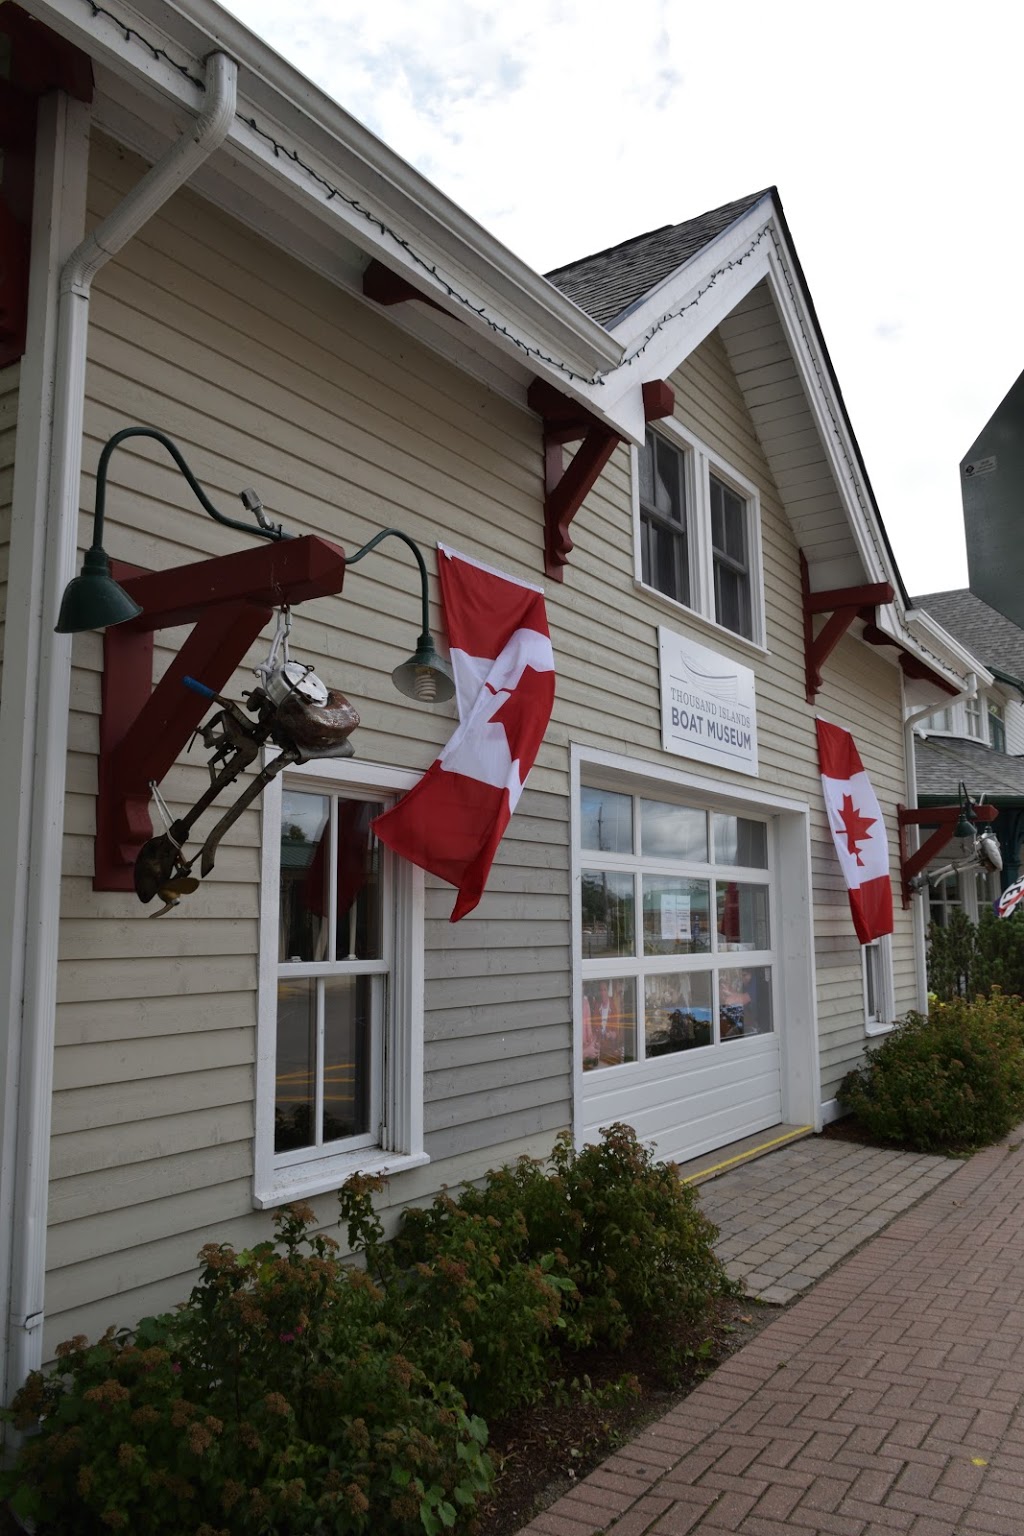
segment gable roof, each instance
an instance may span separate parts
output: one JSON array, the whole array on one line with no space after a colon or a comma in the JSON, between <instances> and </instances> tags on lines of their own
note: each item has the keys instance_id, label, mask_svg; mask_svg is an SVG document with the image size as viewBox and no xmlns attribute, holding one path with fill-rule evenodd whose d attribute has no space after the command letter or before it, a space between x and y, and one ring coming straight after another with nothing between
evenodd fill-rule
<instances>
[{"instance_id":1,"label":"gable roof","mask_svg":"<svg viewBox=\"0 0 1024 1536\"><path fill-rule=\"evenodd\" d=\"M914 607L926 610L952 635L959 640L1002 680L1018 684L1018 680L1024 679L1024 630L989 605L968 588L917 596L913 600Z\"/></svg>"},{"instance_id":2,"label":"gable roof","mask_svg":"<svg viewBox=\"0 0 1024 1536\"><path fill-rule=\"evenodd\" d=\"M776 195L774 187L726 204L675 225L666 225L545 273L546 278L599 323L613 329L637 303L766 196Z\"/></svg>"}]
</instances>

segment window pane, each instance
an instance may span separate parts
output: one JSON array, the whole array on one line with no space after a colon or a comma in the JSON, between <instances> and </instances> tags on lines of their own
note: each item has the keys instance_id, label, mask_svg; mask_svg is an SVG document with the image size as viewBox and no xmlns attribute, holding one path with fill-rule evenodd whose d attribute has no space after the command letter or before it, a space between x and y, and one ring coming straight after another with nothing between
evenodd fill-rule
<instances>
[{"instance_id":1,"label":"window pane","mask_svg":"<svg viewBox=\"0 0 1024 1536\"><path fill-rule=\"evenodd\" d=\"M719 974L719 1016L720 1038L725 1042L773 1032L769 966L746 969L723 969Z\"/></svg>"},{"instance_id":2,"label":"window pane","mask_svg":"<svg viewBox=\"0 0 1024 1536\"><path fill-rule=\"evenodd\" d=\"M633 875L625 873L584 869L582 873L582 951L584 959L629 955L635 953L635 901Z\"/></svg>"},{"instance_id":3,"label":"window pane","mask_svg":"<svg viewBox=\"0 0 1024 1536\"><path fill-rule=\"evenodd\" d=\"M656 522L648 522L646 528L646 540L647 556L642 574L645 581L668 597L688 606L690 601L688 553L686 538L683 534Z\"/></svg>"},{"instance_id":4,"label":"window pane","mask_svg":"<svg viewBox=\"0 0 1024 1536\"><path fill-rule=\"evenodd\" d=\"M1000 752L1006 751L1005 717L1003 707L994 703L988 703L989 739L993 749Z\"/></svg>"},{"instance_id":5,"label":"window pane","mask_svg":"<svg viewBox=\"0 0 1024 1536\"><path fill-rule=\"evenodd\" d=\"M337 918L336 959L379 959L382 954L382 899L380 846L370 828L370 821L384 810L383 803L361 800L340 800L338 804Z\"/></svg>"},{"instance_id":6,"label":"window pane","mask_svg":"<svg viewBox=\"0 0 1024 1536\"><path fill-rule=\"evenodd\" d=\"M640 805L642 851L646 857L674 858L691 862L708 863L707 812L668 802L641 800Z\"/></svg>"},{"instance_id":7,"label":"window pane","mask_svg":"<svg viewBox=\"0 0 1024 1536\"><path fill-rule=\"evenodd\" d=\"M604 852L629 853L633 852L632 798L628 795L584 787L581 791L581 843L583 848Z\"/></svg>"},{"instance_id":8,"label":"window pane","mask_svg":"<svg viewBox=\"0 0 1024 1536\"><path fill-rule=\"evenodd\" d=\"M876 943L865 946L863 950L866 1000L866 1012L869 1019L877 1020L879 1016L881 990L879 982L880 946Z\"/></svg>"},{"instance_id":9,"label":"window pane","mask_svg":"<svg viewBox=\"0 0 1024 1536\"><path fill-rule=\"evenodd\" d=\"M283 961L313 961L327 958L328 881L330 868L329 803L328 797L285 790L282 799L279 929L279 959Z\"/></svg>"},{"instance_id":10,"label":"window pane","mask_svg":"<svg viewBox=\"0 0 1024 1536\"><path fill-rule=\"evenodd\" d=\"M716 560L714 571L717 620L721 625L749 639L752 634L751 611L749 597L750 585L748 576L729 567Z\"/></svg>"},{"instance_id":11,"label":"window pane","mask_svg":"<svg viewBox=\"0 0 1024 1536\"><path fill-rule=\"evenodd\" d=\"M324 984L324 1074L322 1138L324 1142L365 1133L370 1129L370 1068L374 993L382 988L382 979L374 976L348 976L327 979Z\"/></svg>"},{"instance_id":12,"label":"window pane","mask_svg":"<svg viewBox=\"0 0 1024 1536\"><path fill-rule=\"evenodd\" d=\"M767 823L755 821L725 813L715 812L712 816L714 843L714 859L716 863L749 868L766 869L768 865L767 838Z\"/></svg>"},{"instance_id":13,"label":"window pane","mask_svg":"<svg viewBox=\"0 0 1024 1536\"><path fill-rule=\"evenodd\" d=\"M709 972L649 975L645 981L645 1055L649 1058L712 1045L714 1037L712 1001L712 978Z\"/></svg>"},{"instance_id":14,"label":"window pane","mask_svg":"<svg viewBox=\"0 0 1024 1536\"><path fill-rule=\"evenodd\" d=\"M662 438L654 436L656 474L654 504L657 511L682 527L684 523L683 454Z\"/></svg>"},{"instance_id":15,"label":"window pane","mask_svg":"<svg viewBox=\"0 0 1024 1536\"><path fill-rule=\"evenodd\" d=\"M710 949L709 882L669 876L644 875L642 879L644 955L676 955L706 952Z\"/></svg>"},{"instance_id":16,"label":"window pane","mask_svg":"<svg viewBox=\"0 0 1024 1536\"><path fill-rule=\"evenodd\" d=\"M583 990L582 1025L584 1071L636 1061L636 981L632 978L610 978L586 983Z\"/></svg>"},{"instance_id":17,"label":"window pane","mask_svg":"<svg viewBox=\"0 0 1024 1536\"><path fill-rule=\"evenodd\" d=\"M716 889L718 942L720 950L767 950L770 946L767 887L731 882L718 882Z\"/></svg>"},{"instance_id":18,"label":"window pane","mask_svg":"<svg viewBox=\"0 0 1024 1536\"><path fill-rule=\"evenodd\" d=\"M747 565L746 533L747 513L747 501L711 475L710 485L713 548L743 568Z\"/></svg>"},{"instance_id":19,"label":"window pane","mask_svg":"<svg viewBox=\"0 0 1024 1536\"><path fill-rule=\"evenodd\" d=\"M280 983L278 989L275 1120L275 1152L314 1145L314 1128L317 1022L316 1013L316 981L311 978Z\"/></svg>"}]
</instances>

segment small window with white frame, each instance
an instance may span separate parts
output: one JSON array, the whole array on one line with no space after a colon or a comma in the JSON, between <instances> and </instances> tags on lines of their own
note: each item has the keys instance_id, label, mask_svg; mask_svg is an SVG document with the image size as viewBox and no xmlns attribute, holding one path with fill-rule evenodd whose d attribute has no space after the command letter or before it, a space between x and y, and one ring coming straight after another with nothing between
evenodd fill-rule
<instances>
[{"instance_id":1,"label":"small window with white frame","mask_svg":"<svg viewBox=\"0 0 1024 1536\"><path fill-rule=\"evenodd\" d=\"M670 419L659 432L647 428L643 447L637 450L635 475L639 580L646 586L738 636L763 644L759 560L759 500L756 488L728 469Z\"/></svg>"},{"instance_id":2,"label":"small window with white frame","mask_svg":"<svg viewBox=\"0 0 1024 1536\"><path fill-rule=\"evenodd\" d=\"M1006 734L1005 707L995 699L990 697L987 706L989 741L991 747L997 752L1006 753Z\"/></svg>"},{"instance_id":3,"label":"small window with white frame","mask_svg":"<svg viewBox=\"0 0 1024 1536\"><path fill-rule=\"evenodd\" d=\"M891 935L884 935L861 947L862 959L865 1014L865 1027L868 1034L886 1031L893 1025L895 1012L893 978Z\"/></svg>"},{"instance_id":4,"label":"small window with white frame","mask_svg":"<svg viewBox=\"0 0 1024 1536\"><path fill-rule=\"evenodd\" d=\"M981 695L976 694L975 697L964 699L964 707L966 726L966 732L969 737L980 740L984 738L984 721Z\"/></svg>"},{"instance_id":5,"label":"small window with white frame","mask_svg":"<svg viewBox=\"0 0 1024 1536\"><path fill-rule=\"evenodd\" d=\"M259 1032L255 1182L256 1204L269 1205L334 1188L355 1171L395 1170L427 1161L422 1144L422 1023L423 873L390 853L375 837L371 823L416 776L349 763L315 762L275 780L264 797Z\"/></svg>"}]
</instances>

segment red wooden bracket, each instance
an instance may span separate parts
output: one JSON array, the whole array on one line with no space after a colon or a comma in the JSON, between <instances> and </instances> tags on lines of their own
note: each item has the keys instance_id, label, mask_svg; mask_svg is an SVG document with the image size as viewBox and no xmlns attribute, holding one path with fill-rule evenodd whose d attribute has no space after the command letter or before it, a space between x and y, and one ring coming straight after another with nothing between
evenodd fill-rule
<instances>
[{"instance_id":1,"label":"red wooden bracket","mask_svg":"<svg viewBox=\"0 0 1024 1536\"><path fill-rule=\"evenodd\" d=\"M621 440L618 434L599 420L581 404L564 395L545 381L533 380L527 392L527 404L543 418L545 488L545 571L548 578L560 582L574 544L568 528ZM641 385L646 421L673 414L675 393L665 380L655 380ZM568 468L564 466L563 444L583 439Z\"/></svg>"},{"instance_id":2,"label":"red wooden bracket","mask_svg":"<svg viewBox=\"0 0 1024 1536\"><path fill-rule=\"evenodd\" d=\"M834 648L856 619L865 619L874 626L875 610L878 605L892 602L895 589L888 583L876 583L811 593L807 560L801 550L800 562L805 648L805 690L807 702L812 704L822 684L821 669ZM815 633L814 618L825 614L829 615L821 628Z\"/></svg>"},{"instance_id":3,"label":"red wooden bracket","mask_svg":"<svg viewBox=\"0 0 1024 1536\"><path fill-rule=\"evenodd\" d=\"M210 708L209 701L184 685L184 676L192 676L219 693L277 607L341 592L346 558L341 548L315 536L305 536L155 573L113 562L114 577L144 610L136 619L105 631L94 886L95 890L132 890L134 858L152 834L149 806L152 782L160 783ZM153 631L186 624L195 626L156 688L152 688Z\"/></svg>"},{"instance_id":4,"label":"red wooden bracket","mask_svg":"<svg viewBox=\"0 0 1024 1536\"><path fill-rule=\"evenodd\" d=\"M951 839L962 812L961 804L911 809L901 805L897 806L902 896L903 908L909 907L912 895L911 883L942 850ZM933 826L937 829L911 854L906 844L906 829L911 826ZM979 823L992 823L998 815L998 808L992 805L978 804L972 806L973 819Z\"/></svg>"},{"instance_id":5,"label":"red wooden bracket","mask_svg":"<svg viewBox=\"0 0 1024 1536\"><path fill-rule=\"evenodd\" d=\"M868 643L877 646L894 646L900 651L899 664L905 676L911 679L927 681L949 695L954 695L959 691L955 685L942 676L919 657L908 651L899 639L880 629L874 621L873 610L865 609L860 616L866 620L862 638Z\"/></svg>"},{"instance_id":6,"label":"red wooden bracket","mask_svg":"<svg viewBox=\"0 0 1024 1536\"><path fill-rule=\"evenodd\" d=\"M389 306L412 301L421 302L444 313L449 313L443 307L408 281L376 259L372 259L363 273L362 288L364 296L383 306Z\"/></svg>"}]
</instances>

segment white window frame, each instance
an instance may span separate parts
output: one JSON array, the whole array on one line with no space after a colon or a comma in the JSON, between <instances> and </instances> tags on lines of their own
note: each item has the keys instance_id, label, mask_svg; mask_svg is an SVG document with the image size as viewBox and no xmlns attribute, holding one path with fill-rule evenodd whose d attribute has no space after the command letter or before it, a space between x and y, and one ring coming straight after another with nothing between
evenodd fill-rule
<instances>
[{"instance_id":1,"label":"white window frame","mask_svg":"<svg viewBox=\"0 0 1024 1536\"><path fill-rule=\"evenodd\" d=\"M891 935L883 935L861 947L862 965L862 977L865 1017L865 1030L868 1035L886 1034L892 1029L895 1021L895 1000ZM869 984L869 969L873 976L874 984L873 989ZM874 993L875 1008L870 1007L872 989Z\"/></svg>"},{"instance_id":2,"label":"white window frame","mask_svg":"<svg viewBox=\"0 0 1024 1536\"><path fill-rule=\"evenodd\" d=\"M652 424L650 430L670 442L683 456L691 603L683 604L642 579L641 520L639 477L639 448L631 447L631 492L634 528L634 585L676 613L684 612L721 636L763 652L766 648L764 621L765 612L761 526L760 494L757 486L733 468L691 432L683 428L673 417ZM720 623L716 616L709 480L712 475L746 503L746 539L749 564L751 632L748 637Z\"/></svg>"},{"instance_id":3,"label":"white window frame","mask_svg":"<svg viewBox=\"0 0 1024 1536\"><path fill-rule=\"evenodd\" d=\"M788 1123L821 1126L820 1061L814 950L811 921L812 891L809 803L772 792L763 785L723 784L720 779L576 743L570 743L570 851L573 892L572 907L574 1142L582 1146L587 1082L600 1084L623 1079L619 1069L584 1073L582 1057L582 968L581 877L582 866L580 794L581 782L656 798L665 792L696 796L707 809L772 818L775 823L769 855L778 891L786 891L787 900L773 902L772 920L778 923L775 942L778 961L773 970L773 1011L781 1054L783 1119Z\"/></svg>"},{"instance_id":4,"label":"white window frame","mask_svg":"<svg viewBox=\"0 0 1024 1536\"><path fill-rule=\"evenodd\" d=\"M967 736L972 739L982 741L987 740L987 708L982 693L977 693L971 698L966 698L963 703L965 726Z\"/></svg>"},{"instance_id":5,"label":"white window frame","mask_svg":"<svg viewBox=\"0 0 1024 1536\"><path fill-rule=\"evenodd\" d=\"M1005 753L1007 749L1006 704L989 694L985 702L985 724L987 739L992 749ZM994 718L999 727L1002 740L997 746L992 727Z\"/></svg>"},{"instance_id":6,"label":"white window frame","mask_svg":"<svg viewBox=\"0 0 1024 1536\"><path fill-rule=\"evenodd\" d=\"M412 787L420 776L407 770L353 760L317 760L291 768L270 783L262 798L262 848L253 1203L260 1210L336 1189L355 1172L393 1174L430 1162L423 1145L424 877L421 869L383 849L386 888L392 892L391 930L393 947L383 1045L382 1079L377 1091L382 1126L370 1145L355 1145L366 1138L309 1149L309 1156L274 1152L274 1117L276 1089L279 879L283 787L335 795L348 789L392 800Z\"/></svg>"}]
</instances>

